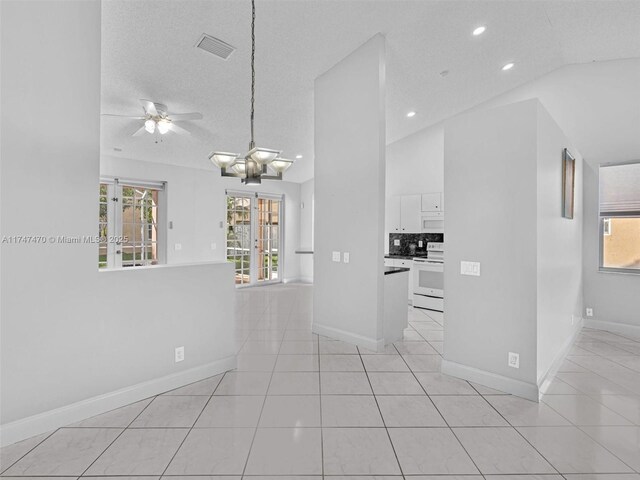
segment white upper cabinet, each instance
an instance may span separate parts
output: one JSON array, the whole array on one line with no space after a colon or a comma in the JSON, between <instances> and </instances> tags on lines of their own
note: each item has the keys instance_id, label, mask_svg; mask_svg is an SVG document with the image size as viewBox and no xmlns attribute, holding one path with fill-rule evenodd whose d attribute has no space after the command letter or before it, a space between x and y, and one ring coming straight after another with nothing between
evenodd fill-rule
<instances>
[{"instance_id":1,"label":"white upper cabinet","mask_svg":"<svg viewBox=\"0 0 640 480\"><path fill-rule=\"evenodd\" d=\"M400 196L392 196L386 198L386 213L385 222L387 227L386 230L390 233L401 233L401 207Z\"/></svg>"},{"instance_id":2,"label":"white upper cabinet","mask_svg":"<svg viewBox=\"0 0 640 480\"><path fill-rule=\"evenodd\" d=\"M441 192L433 192L431 193L425 193L421 195L421 212L440 212L444 211L443 196Z\"/></svg>"},{"instance_id":3,"label":"white upper cabinet","mask_svg":"<svg viewBox=\"0 0 640 480\"><path fill-rule=\"evenodd\" d=\"M417 194L418 195L404 195L400 197L400 215L401 223L400 221L401 228L400 233L419 233L421 230L421 195Z\"/></svg>"}]
</instances>

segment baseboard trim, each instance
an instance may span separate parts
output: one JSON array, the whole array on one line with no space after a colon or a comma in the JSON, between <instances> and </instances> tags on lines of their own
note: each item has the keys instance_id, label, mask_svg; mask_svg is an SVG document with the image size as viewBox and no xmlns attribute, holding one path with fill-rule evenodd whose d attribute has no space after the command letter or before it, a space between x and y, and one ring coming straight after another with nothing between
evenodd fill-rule
<instances>
[{"instance_id":1,"label":"baseboard trim","mask_svg":"<svg viewBox=\"0 0 640 480\"><path fill-rule=\"evenodd\" d=\"M561 366L570 350L573 346L579 334L584 323L583 319L579 319L574 331L571 336L564 343L556 355L546 372L538 377L538 387L540 395L544 394L550 383L549 379L555 375Z\"/></svg>"},{"instance_id":2,"label":"baseboard trim","mask_svg":"<svg viewBox=\"0 0 640 480\"><path fill-rule=\"evenodd\" d=\"M441 373L486 386L490 388L515 395L535 402L539 401L538 387L537 385L510 378L490 372L443 359L441 369Z\"/></svg>"},{"instance_id":3,"label":"baseboard trim","mask_svg":"<svg viewBox=\"0 0 640 480\"><path fill-rule=\"evenodd\" d=\"M71 424L150 397L227 371L237 367L237 357L233 355L207 364L151 380L87 399L65 406L5 424L0 425L0 446L5 446Z\"/></svg>"},{"instance_id":4,"label":"baseboard trim","mask_svg":"<svg viewBox=\"0 0 640 480\"><path fill-rule=\"evenodd\" d=\"M376 340L339 329L314 323L312 325L312 332L314 333L332 338L356 345L367 349L379 352L384 351L384 339Z\"/></svg>"},{"instance_id":5,"label":"baseboard trim","mask_svg":"<svg viewBox=\"0 0 640 480\"><path fill-rule=\"evenodd\" d=\"M626 324L615 322L610 322L598 320L590 319L584 319L584 327L616 333L625 334L640 337L640 326Z\"/></svg>"}]
</instances>

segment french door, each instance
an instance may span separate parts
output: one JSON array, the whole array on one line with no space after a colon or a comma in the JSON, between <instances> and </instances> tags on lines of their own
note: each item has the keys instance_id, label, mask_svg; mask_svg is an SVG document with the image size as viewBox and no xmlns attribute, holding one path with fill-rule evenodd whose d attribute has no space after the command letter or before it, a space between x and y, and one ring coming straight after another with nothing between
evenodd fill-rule
<instances>
[{"instance_id":1,"label":"french door","mask_svg":"<svg viewBox=\"0 0 640 480\"><path fill-rule=\"evenodd\" d=\"M273 195L257 193L227 191L227 231L226 250L227 260L235 264L235 283L239 286L255 285L282 282L281 274L283 262L282 244L283 212L283 197L279 195Z\"/></svg>"}]
</instances>

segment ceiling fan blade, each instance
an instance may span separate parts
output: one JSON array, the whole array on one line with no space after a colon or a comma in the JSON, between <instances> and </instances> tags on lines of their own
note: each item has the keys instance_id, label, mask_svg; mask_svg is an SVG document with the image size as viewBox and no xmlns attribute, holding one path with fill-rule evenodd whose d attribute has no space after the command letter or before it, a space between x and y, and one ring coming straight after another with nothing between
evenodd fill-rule
<instances>
[{"instance_id":1,"label":"ceiling fan blade","mask_svg":"<svg viewBox=\"0 0 640 480\"><path fill-rule=\"evenodd\" d=\"M146 130L144 125L141 126L143 127L141 127L134 132L131 136L135 137L140 136L144 134Z\"/></svg>"},{"instance_id":2,"label":"ceiling fan blade","mask_svg":"<svg viewBox=\"0 0 640 480\"><path fill-rule=\"evenodd\" d=\"M174 114L169 114L169 118L173 121L195 120L199 120L203 118L202 114L198 112L194 112L190 113Z\"/></svg>"},{"instance_id":3,"label":"ceiling fan blade","mask_svg":"<svg viewBox=\"0 0 640 480\"><path fill-rule=\"evenodd\" d=\"M146 118L145 116L126 115L114 114L104 113L100 115L102 116L106 116L115 117L126 118L131 119L142 120Z\"/></svg>"},{"instance_id":4,"label":"ceiling fan blade","mask_svg":"<svg viewBox=\"0 0 640 480\"><path fill-rule=\"evenodd\" d=\"M170 130L171 130L178 134L183 135L191 135L191 133L187 130L182 127L177 125L173 123L171 123L170 126Z\"/></svg>"},{"instance_id":5,"label":"ceiling fan blade","mask_svg":"<svg viewBox=\"0 0 640 480\"><path fill-rule=\"evenodd\" d=\"M152 116L158 116L158 112L156 108L155 103L148 100L140 99L140 102L144 109L146 113Z\"/></svg>"}]
</instances>

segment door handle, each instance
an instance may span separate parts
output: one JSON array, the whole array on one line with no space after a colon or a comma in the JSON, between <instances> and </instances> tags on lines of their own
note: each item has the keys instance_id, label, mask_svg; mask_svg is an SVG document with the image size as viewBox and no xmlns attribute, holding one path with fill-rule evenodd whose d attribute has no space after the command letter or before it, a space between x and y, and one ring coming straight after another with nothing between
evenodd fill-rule
<instances>
[{"instance_id":1,"label":"door handle","mask_svg":"<svg viewBox=\"0 0 640 480\"><path fill-rule=\"evenodd\" d=\"M123 252L120 250L116 250L116 254L120 254Z\"/></svg>"}]
</instances>

